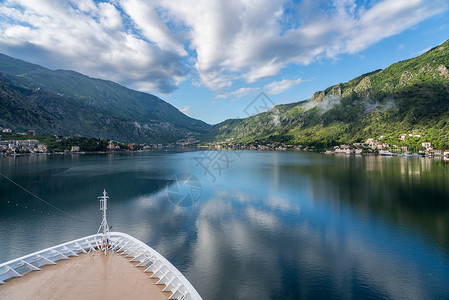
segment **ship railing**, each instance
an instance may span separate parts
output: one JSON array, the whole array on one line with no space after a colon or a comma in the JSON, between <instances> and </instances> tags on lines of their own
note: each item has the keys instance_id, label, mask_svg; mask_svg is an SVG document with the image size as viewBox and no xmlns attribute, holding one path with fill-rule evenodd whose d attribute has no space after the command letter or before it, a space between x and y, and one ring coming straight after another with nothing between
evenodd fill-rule
<instances>
[{"instance_id":1,"label":"ship railing","mask_svg":"<svg viewBox=\"0 0 449 300\"><path fill-rule=\"evenodd\" d=\"M198 300L202 298L191 284L177 268L171 264L168 260L155 250L144 243L125 233L111 232L112 248L118 253L130 259L131 262L140 262L135 267L140 267L144 266L147 268L143 271L147 273L153 273L148 277L160 279L155 284L165 284L163 291L167 291L172 293L168 299L175 299Z\"/></svg>"},{"instance_id":2,"label":"ship railing","mask_svg":"<svg viewBox=\"0 0 449 300\"><path fill-rule=\"evenodd\" d=\"M92 243L94 240L92 235L87 237L65 243L30 254L4 263L0 264L0 284L4 284L5 280L15 277L20 277L25 274L32 271L39 270L43 266L51 264L56 264L56 262L62 259L68 259L72 256L77 256L81 252L86 253L86 249L88 250L93 249Z\"/></svg>"},{"instance_id":3,"label":"ship railing","mask_svg":"<svg viewBox=\"0 0 449 300\"><path fill-rule=\"evenodd\" d=\"M153 273L148 277L160 279L155 283L165 285L162 291L167 291L172 293L169 299L201 300L202 298L191 284L177 268L155 250L144 243L127 234L118 232L111 232L108 250L116 252L127 258L130 258L130 262L138 262L137 267L146 267L144 272L149 273ZM101 243L101 235L95 234L48 248L13 260L0 264L0 284L4 284L6 280L15 277L20 277L29 272L40 270L42 266L53 264L60 260L66 260L76 256L81 253L87 253L98 250Z\"/></svg>"}]
</instances>

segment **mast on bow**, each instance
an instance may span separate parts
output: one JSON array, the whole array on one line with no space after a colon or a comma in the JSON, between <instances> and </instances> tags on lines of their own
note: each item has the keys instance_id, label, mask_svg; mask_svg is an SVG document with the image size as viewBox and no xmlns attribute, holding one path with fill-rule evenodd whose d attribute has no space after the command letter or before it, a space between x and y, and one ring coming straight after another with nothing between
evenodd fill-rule
<instances>
[{"instance_id":1,"label":"mast on bow","mask_svg":"<svg viewBox=\"0 0 449 300\"><path fill-rule=\"evenodd\" d=\"M109 227L107 221L106 215L107 211L107 202L108 198L106 190L104 188L103 195L97 198L101 199L100 200L100 208L103 212L103 217L102 222L97 232L98 236L102 230L102 242L100 246L101 251L104 251L106 256L107 254L107 250L110 239Z\"/></svg>"}]
</instances>

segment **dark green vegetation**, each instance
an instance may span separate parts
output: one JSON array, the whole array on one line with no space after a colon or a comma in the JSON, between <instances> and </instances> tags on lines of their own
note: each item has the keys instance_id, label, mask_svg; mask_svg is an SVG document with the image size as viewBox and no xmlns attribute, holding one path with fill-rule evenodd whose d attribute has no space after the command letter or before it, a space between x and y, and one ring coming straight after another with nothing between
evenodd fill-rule
<instances>
[{"instance_id":1,"label":"dark green vegetation","mask_svg":"<svg viewBox=\"0 0 449 300\"><path fill-rule=\"evenodd\" d=\"M258 141L264 143L275 141L326 148L339 144L365 141L370 137L392 145L413 147L420 146L421 142L428 141L436 148L449 149L449 40L418 57L396 63L384 69L365 74L345 83L341 83L316 93L309 100L285 105L279 105L267 112L243 119L227 120L215 126L208 140L218 142L227 140L233 143L251 142ZM407 137L403 142L397 138L403 134L421 135L421 137Z\"/></svg>"},{"instance_id":2,"label":"dark green vegetation","mask_svg":"<svg viewBox=\"0 0 449 300\"><path fill-rule=\"evenodd\" d=\"M4 140L26 140L30 139L34 140L38 140L40 144L43 144L47 146L47 152L55 152L70 151L72 148L72 146L79 146L81 151L91 152L104 151L108 151L107 147L110 141L108 140L97 138L92 138L76 136L72 137L54 136L37 136L21 135L5 133L2 133L1 137L3 141ZM114 145L118 146L122 149L129 150L128 145L126 144L114 142ZM137 150L141 148L139 145L133 145L133 150ZM18 153L25 151L16 151Z\"/></svg>"},{"instance_id":3,"label":"dark green vegetation","mask_svg":"<svg viewBox=\"0 0 449 300\"><path fill-rule=\"evenodd\" d=\"M124 142L172 142L179 139L204 134L210 132L210 125L198 120L193 119L183 114L179 110L155 96L126 88L114 82L91 78L72 71L58 70L54 71L0 54L0 127L6 127L18 131L33 129L41 135L61 135L70 136L78 134L83 136L112 139Z\"/></svg>"},{"instance_id":4,"label":"dark green vegetation","mask_svg":"<svg viewBox=\"0 0 449 300\"><path fill-rule=\"evenodd\" d=\"M60 138L53 137L48 137L40 138L39 141L40 141L48 146L48 151L52 152L53 151L58 151L71 150L72 146L79 146L81 151L87 151L91 152L96 151L106 151L109 143L107 140L96 138L74 137L66 138L58 137Z\"/></svg>"}]
</instances>

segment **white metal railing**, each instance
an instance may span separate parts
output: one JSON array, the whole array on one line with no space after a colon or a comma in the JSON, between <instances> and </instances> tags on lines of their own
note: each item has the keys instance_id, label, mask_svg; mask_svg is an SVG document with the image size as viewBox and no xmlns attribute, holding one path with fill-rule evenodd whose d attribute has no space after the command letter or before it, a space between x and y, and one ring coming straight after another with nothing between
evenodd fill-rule
<instances>
[{"instance_id":1,"label":"white metal railing","mask_svg":"<svg viewBox=\"0 0 449 300\"><path fill-rule=\"evenodd\" d=\"M155 284L165 284L163 291L173 292L168 299L202 300L202 298L188 280L184 276L181 272L159 253L155 250L139 240L127 234L118 232L111 232L108 250L116 252L130 259L131 262L139 262L138 267L143 266L147 267L143 272L152 272L151 278L157 278L160 280ZM29 272L36 270L40 270L43 265L56 264L57 260L68 259L81 253L86 253L100 249L98 246L102 241L102 235L91 235L42 250L22 257L0 264L0 284L4 284L6 280L15 277L20 277Z\"/></svg>"}]
</instances>

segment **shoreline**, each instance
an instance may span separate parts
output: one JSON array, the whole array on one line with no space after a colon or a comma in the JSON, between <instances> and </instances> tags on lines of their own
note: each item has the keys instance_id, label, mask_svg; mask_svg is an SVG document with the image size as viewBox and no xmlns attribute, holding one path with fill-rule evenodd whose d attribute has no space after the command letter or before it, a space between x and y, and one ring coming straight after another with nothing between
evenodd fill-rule
<instances>
[{"instance_id":1,"label":"shoreline","mask_svg":"<svg viewBox=\"0 0 449 300\"><path fill-rule=\"evenodd\" d=\"M88 151L70 152L72 151L64 152L54 152L38 153L40 152L34 153L0 153L0 157L6 157L27 156L31 156L36 155L40 156L59 155L84 155L107 154L131 154L135 153L154 152L191 152L193 149L200 150L200 148L157 148L159 149L143 150L121 150L99 151Z\"/></svg>"},{"instance_id":2,"label":"shoreline","mask_svg":"<svg viewBox=\"0 0 449 300\"><path fill-rule=\"evenodd\" d=\"M428 156L420 154L412 155L403 155L399 154L391 155L384 155L377 153L341 153L304 150L285 149L281 150L271 149L219 149L198 147L198 148L169 148L146 150L138 150L134 151L130 150L108 151L91 151L69 152L38 153L16 153L12 154L6 153L0 153L0 158L5 157L28 156L39 155L37 156L60 155L84 155L107 154L128 154L150 152L190 152L194 149L197 151L205 151L203 150L212 151L259 151L282 152L313 152L321 154L338 156L343 157L352 157L350 156L359 157L369 156L392 157L415 158L424 158L442 160L449 163L449 157L445 156Z\"/></svg>"}]
</instances>

